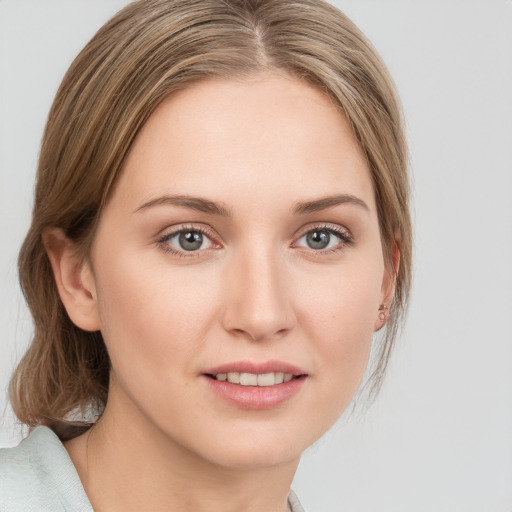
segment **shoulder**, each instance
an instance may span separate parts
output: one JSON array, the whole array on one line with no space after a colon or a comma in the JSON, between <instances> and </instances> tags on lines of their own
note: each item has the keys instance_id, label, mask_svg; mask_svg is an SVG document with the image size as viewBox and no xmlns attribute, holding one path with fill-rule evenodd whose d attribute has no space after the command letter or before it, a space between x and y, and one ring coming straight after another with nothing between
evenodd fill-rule
<instances>
[{"instance_id":1,"label":"shoulder","mask_svg":"<svg viewBox=\"0 0 512 512\"><path fill-rule=\"evenodd\" d=\"M293 490L290 490L290 492L288 498L289 511L292 512L306 512L305 510L299 501L296 495Z\"/></svg>"},{"instance_id":2,"label":"shoulder","mask_svg":"<svg viewBox=\"0 0 512 512\"><path fill-rule=\"evenodd\" d=\"M0 449L0 512L18 512L30 510L61 512L69 511L86 512L92 512L92 508L86 496L73 464L59 438L48 427L38 427L15 448Z\"/></svg>"}]
</instances>

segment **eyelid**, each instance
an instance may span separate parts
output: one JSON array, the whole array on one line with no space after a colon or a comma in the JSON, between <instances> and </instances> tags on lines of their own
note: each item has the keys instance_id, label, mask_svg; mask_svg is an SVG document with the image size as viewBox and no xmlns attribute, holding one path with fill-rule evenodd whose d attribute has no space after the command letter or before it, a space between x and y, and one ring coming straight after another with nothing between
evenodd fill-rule
<instances>
[{"instance_id":1,"label":"eyelid","mask_svg":"<svg viewBox=\"0 0 512 512\"><path fill-rule=\"evenodd\" d=\"M187 223L168 227L158 234L156 241L163 251L169 253L185 258L198 257L208 251L222 247L218 240L219 237L208 225ZM207 237L212 243L213 247L209 247L205 249L200 249L196 251L191 251L181 250L169 244L168 241L181 232L185 232L187 231L193 231L198 232Z\"/></svg>"},{"instance_id":2,"label":"eyelid","mask_svg":"<svg viewBox=\"0 0 512 512\"><path fill-rule=\"evenodd\" d=\"M323 222L325 223L316 223L308 225L302 228L294 238L293 246L319 254L332 252L336 252L350 246L354 245L355 241L351 232L346 228L337 224L332 224ZM303 246L294 245L303 237L314 230L319 231L326 231L334 235L340 239L340 243L335 247L327 249L314 249Z\"/></svg>"},{"instance_id":3,"label":"eyelid","mask_svg":"<svg viewBox=\"0 0 512 512\"><path fill-rule=\"evenodd\" d=\"M210 226L202 224L187 223L171 226L165 229L158 235L156 241L163 251L184 258L190 258L199 257L212 250L216 250L222 248L222 244L218 241L220 237ZM308 251L315 254L322 255L340 251L355 244L354 238L349 229L338 224L324 223L313 223L305 226L298 230L294 236L291 246ZM207 237L212 243L213 247L191 251L182 250L169 244L168 240L180 233L185 231L196 231ZM340 241L335 247L324 249L315 249L297 245L298 240L314 230L321 231L326 231L337 237Z\"/></svg>"}]
</instances>

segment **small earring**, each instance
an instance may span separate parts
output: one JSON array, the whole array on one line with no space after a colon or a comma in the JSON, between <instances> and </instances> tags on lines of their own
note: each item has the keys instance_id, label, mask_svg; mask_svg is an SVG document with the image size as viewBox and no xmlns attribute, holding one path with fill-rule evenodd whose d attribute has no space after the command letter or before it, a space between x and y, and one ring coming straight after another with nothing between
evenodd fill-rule
<instances>
[{"instance_id":1,"label":"small earring","mask_svg":"<svg viewBox=\"0 0 512 512\"><path fill-rule=\"evenodd\" d=\"M386 320L387 312L389 309L389 307L383 304L382 303L379 307L379 312L380 310L379 316L379 320L384 321Z\"/></svg>"}]
</instances>

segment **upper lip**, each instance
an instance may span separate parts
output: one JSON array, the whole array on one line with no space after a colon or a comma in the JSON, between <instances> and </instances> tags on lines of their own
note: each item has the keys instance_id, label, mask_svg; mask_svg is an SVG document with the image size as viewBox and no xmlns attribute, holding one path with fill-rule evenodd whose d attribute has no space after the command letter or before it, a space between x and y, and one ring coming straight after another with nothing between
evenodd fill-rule
<instances>
[{"instance_id":1,"label":"upper lip","mask_svg":"<svg viewBox=\"0 0 512 512\"><path fill-rule=\"evenodd\" d=\"M295 376L303 375L306 373L298 367L289 363L277 360L273 360L261 362L246 361L241 361L226 363L212 368L205 371L204 374L209 375L214 375L234 372L243 373L260 374L280 372L291 374Z\"/></svg>"}]
</instances>

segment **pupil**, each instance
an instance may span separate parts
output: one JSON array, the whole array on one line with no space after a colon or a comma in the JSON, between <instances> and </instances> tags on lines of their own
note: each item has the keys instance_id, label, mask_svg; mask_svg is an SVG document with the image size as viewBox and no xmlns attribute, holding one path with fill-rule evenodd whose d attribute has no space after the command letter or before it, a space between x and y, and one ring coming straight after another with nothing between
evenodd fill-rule
<instances>
[{"instance_id":1,"label":"pupil","mask_svg":"<svg viewBox=\"0 0 512 512\"><path fill-rule=\"evenodd\" d=\"M192 231L187 232L180 233L179 240L180 246L185 250L192 251L200 248L202 244L203 240L203 236L200 232Z\"/></svg>"},{"instance_id":2,"label":"pupil","mask_svg":"<svg viewBox=\"0 0 512 512\"><path fill-rule=\"evenodd\" d=\"M307 236L307 242L309 246L314 249L322 249L326 247L329 243L330 239L330 234L325 231L312 231Z\"/></svg>"}]
</instances>

